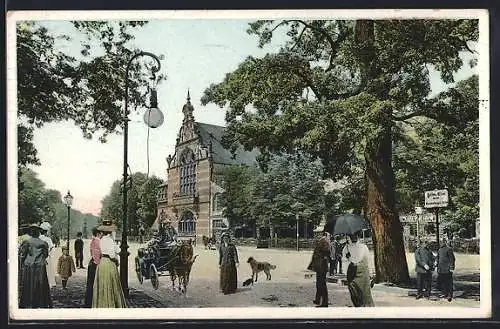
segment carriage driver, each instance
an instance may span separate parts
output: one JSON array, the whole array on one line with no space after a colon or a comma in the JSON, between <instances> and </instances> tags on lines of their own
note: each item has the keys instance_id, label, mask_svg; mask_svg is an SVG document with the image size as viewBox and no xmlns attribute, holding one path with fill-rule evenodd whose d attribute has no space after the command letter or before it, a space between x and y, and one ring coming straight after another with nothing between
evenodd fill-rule
<instances>
[{"instance_id":1,"label":"carriage driver","mask_svg":"<svg viewBox=\"0 0 500 329\"><path fill-rule=\"evenodd\" d=\"M172 225L171 219L167 218L162 224L160 228L160 232L162 244L169 245L176 244L177 240L177 233L175 229Z\"/></svg>"}]
</instances>

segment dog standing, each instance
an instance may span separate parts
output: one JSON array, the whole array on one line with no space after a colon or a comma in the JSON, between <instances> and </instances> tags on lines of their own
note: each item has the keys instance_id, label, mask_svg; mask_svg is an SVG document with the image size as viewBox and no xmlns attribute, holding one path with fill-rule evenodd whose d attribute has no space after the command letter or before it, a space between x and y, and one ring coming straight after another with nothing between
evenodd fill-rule
<instances>
[{"instance_id":1,"label":"dog standing","mask_svg":"<svg viewBox=\"0 0 500 329\"><path fill-rule=\"evenodd\" d=\"M256 261L253 257L249 257L247 261L250 265L252 270L252 284L253 286L253 282L257 282L258 274L260 272L264 271L267 280L271 280L271 275L270 270L272 269L276 269L276 266L271 264L267 262L260 262ZM254 275L255 277L255 281L253 281Z\"/></svg>"}]
</instances>

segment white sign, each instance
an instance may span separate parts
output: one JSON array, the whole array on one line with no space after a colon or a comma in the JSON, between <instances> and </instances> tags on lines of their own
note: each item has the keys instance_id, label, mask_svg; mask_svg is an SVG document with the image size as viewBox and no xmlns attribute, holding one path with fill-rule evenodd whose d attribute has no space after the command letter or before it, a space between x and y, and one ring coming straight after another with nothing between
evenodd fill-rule
<instances>
[{"instance_id":1,"label":"white sign","mask_svg":"<svg viewBox=\"0 0 500 329\"><path fill-rule=\"evenodd\" d=\"M427 208L431 208L444 207L448 206L448 191L446 190L434 190L432 191L426 191L425 194L425 203L424 207Z\"/></svg>"}]
</instances>

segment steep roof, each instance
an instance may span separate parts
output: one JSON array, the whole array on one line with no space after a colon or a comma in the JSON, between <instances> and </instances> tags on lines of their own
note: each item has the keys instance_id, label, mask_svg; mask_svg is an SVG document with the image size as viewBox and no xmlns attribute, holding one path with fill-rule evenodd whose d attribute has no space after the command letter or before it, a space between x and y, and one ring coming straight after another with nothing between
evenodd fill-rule
<instances>
[{"instance_id":1,"label":"steep roof","mask_svg":"<svg viewBox=\"0 0 500 329\"><path fill-rule=\"evenodd\" d=\"M240 165L257 166L256 158L259 153L257 149L250 151L245 151L241 146L236 150L234 158L230 150L224 148L221 142L225 131L225 127L204 123L194 122L203 145L208 147L209 141L212 143L212 154L214 163L233 165Z\"/></svg>"}]
</instances>

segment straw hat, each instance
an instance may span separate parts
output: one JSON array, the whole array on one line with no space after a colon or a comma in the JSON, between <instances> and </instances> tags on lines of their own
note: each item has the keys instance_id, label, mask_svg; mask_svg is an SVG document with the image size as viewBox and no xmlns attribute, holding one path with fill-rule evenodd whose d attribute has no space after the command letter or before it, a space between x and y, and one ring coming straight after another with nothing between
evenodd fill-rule
<instances>
[{"instance_id":1,"label":"straw hat","mask_svg":"<svg viewBox=\"0 0 500 329\"><path fill-rule=\"evenodd\" d=\"M116 224L115 226L112 221L113 220L103 220L102 224L96 228L100 231L109 232L113 232L117 230Z\"/></svg>"},{"instance_id":2,"label":"straw hat","mask_svg":"<svg viewBox=\"0 0 500 329\"><path fill-rule=\"evenodd\" d=\"M51 227L50 223L46 222L44 222L40 224L40 228L45 231L49 231L51 228Z\"/></svg>"}]
</instances>

